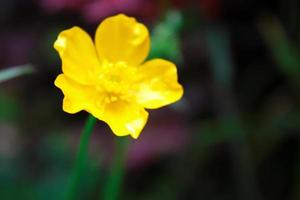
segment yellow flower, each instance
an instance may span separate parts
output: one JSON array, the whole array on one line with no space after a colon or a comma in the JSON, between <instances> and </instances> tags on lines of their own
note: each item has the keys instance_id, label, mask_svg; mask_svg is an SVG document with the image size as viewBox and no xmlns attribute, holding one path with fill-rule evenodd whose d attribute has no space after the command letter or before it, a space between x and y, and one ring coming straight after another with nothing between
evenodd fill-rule
<instances>
[{"instance_id":1,"label":"yellow flower","mask_svg":"<svg viewBox=\"0 0 300 200\"><path fill-rule=\"evenodd\" d=\"M149 33L146 27L132 18L122 14L106 18L97 29L95 37L95 44L86 32L78 27L74 27L60 33L54 44L54 48L58 51L62 61L62 69L63 73L58 76L55 81L55 85L62 90L64 95L63 104L63 110L68 113L72 114L84 110L90 113L95 117L107 123L115 134L119 136L131 135L134 139L138 137L148 118L148 113L145 109L155 109L177 101L183 96L183 88L177 81L177 71L176 67L172 62L161 59L154 59L143 63L149 53L150 43Z\"/></svg>"}]
</instances>

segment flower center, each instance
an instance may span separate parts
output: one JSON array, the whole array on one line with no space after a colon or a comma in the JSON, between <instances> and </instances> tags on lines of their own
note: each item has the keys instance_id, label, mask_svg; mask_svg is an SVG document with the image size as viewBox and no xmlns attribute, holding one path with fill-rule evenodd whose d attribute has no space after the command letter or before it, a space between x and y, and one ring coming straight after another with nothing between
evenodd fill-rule
<instances>
[{"instance_id":1,"label":"flower center","mask_svg":"<svg viewBox=\"0 0 300 200\"><path fill-rule=\"evenodd\" d=\"M131 98L130 91L133 81L134 75L136 71L136 68L128 66L125 62L118 62L116 63L105 63L101 66L101 70L99 74L96 75L96 90L99 92L103 99L104 103L108 103L116 101L122 99L120 100L130 101Z\"/></svg>"}]
</instances>

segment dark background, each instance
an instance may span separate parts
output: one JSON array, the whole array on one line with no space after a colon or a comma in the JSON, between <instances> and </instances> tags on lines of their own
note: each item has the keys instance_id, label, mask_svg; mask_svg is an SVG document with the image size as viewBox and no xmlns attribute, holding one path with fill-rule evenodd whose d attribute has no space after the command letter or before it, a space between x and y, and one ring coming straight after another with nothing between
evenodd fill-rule
<instances>
[{"instance_id":1,"label":"dark background","mask_svg":"<svg viewBox=\"0 0 300 200\"><path fill-rule=\"evenodd\" d=\"M97 26L104 18L121 12L134 17L148 26L152 36L152 48L149 58L159 57L171 60L177 64L179 81L185 88L184 98L176 104L157 110L150 110L150 119L138 140L130 140L126 171L120 199L165 200L169 199L238 200L300 200L300 194L300 59L299 55L300 41L300 2L296 0L275 1L227 0L196 0L192 1L150 0L2 0L0 7L0 70L9 69L15 66L30 66L35 72L0 83L0 200L15 199L61 199L66 188L78 145L80 135L87 113L71 115L63 112L61 107L63 95L54 85L55 78L61 71L59 56L52 47L59 32L76 25L86 30L93 36ZM115 137L107 125L99 121L94 132L90 145L90 158L87 171L78 194L78 199L98 199L103 184L112 159Z\"/></svg>"}]
</instances>

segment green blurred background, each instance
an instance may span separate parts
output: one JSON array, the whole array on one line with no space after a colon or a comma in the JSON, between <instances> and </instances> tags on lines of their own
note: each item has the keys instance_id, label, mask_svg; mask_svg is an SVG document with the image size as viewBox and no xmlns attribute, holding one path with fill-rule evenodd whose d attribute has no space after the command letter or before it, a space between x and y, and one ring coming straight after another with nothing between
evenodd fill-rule
<instances>
[{"instance_id":1,"label":"green blurred background","mask_svg":"<svg viewBox=\"0 0 300 200\"><path fill-rule=\"evenodd\" d=\"M78 146L80 134L88 113L72 115L62 112L61 105L63 96L59 89L55 88L53 82L61 70L59 57L53 48L53 44L59 32L76 25L86 30L93 36L97 26L105 17L121 12L134 17L148 26L151 32L152 46L150 57L159 57L171 60L177 64L180 83L185 87L184 99L173 105L157 110L150 110L150 119L138 140L129 139L129 146L123 183L119 199L130 200L181 200L190 199L213 200L300 200L300 22L300 2L296 0L257 1L253 0L116 0L2 0L0 7L0 86L0 200L28 199L61 200L66 189ZM115 151L114 140L118 139L112 133L108 126L98 121L89 148L89 160L77 194L77 199L98 199L112 164L112 158Z\"/></svg>"}]
</instances>

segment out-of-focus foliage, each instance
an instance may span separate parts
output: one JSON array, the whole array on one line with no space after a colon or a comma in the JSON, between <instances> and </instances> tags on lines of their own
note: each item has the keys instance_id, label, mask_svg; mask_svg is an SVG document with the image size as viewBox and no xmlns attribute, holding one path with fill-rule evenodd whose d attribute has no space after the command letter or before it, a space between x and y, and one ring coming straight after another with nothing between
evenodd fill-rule
<instances>
[{"instance_id":1,"label":"out-of-focus foliage","mask_svg":"<svg viewBox=\"0 0 300 200\"><path fill-rule=\"evenodd\" d=\"M149 57L152 58L160 57L165 58L176 61L176 62L181 63L182 61L182 56L180 42L180 29L182 26L183 20L180 12L175 10L166 13L166 15L162 21L154 27L152 31L151 44L151 51Z\"/></svg>"},{"instance_id":2,"label":"out-of-focus foliage","mask_svg":"<svg viewBox=\"0 0 300 200\"><path fill-rule=\"evenodd\" d=\"M268 19L262 20L261 25L260 23L261 32L270 50L274 55L274 57L277 61L282 72L287 75L289 80L293 81L298 88L300 85L300 56L299 49L292 45L288 39L284 31L279 22L275 19Z\"/></svg>"},{"instance_id":3,"label":"out-of-focus foliage","mask_svg":"<svg viewBox=\"0 0 300 200\"><path fill-rule=\"evenodd\" d=\"M4 82L11 79L25 74L29 74L33 72L33 67L30 65L25 65L23 66L19 66L15 67L5 70L0 71L0 83Z\"/></svg>"}]
</instances>

